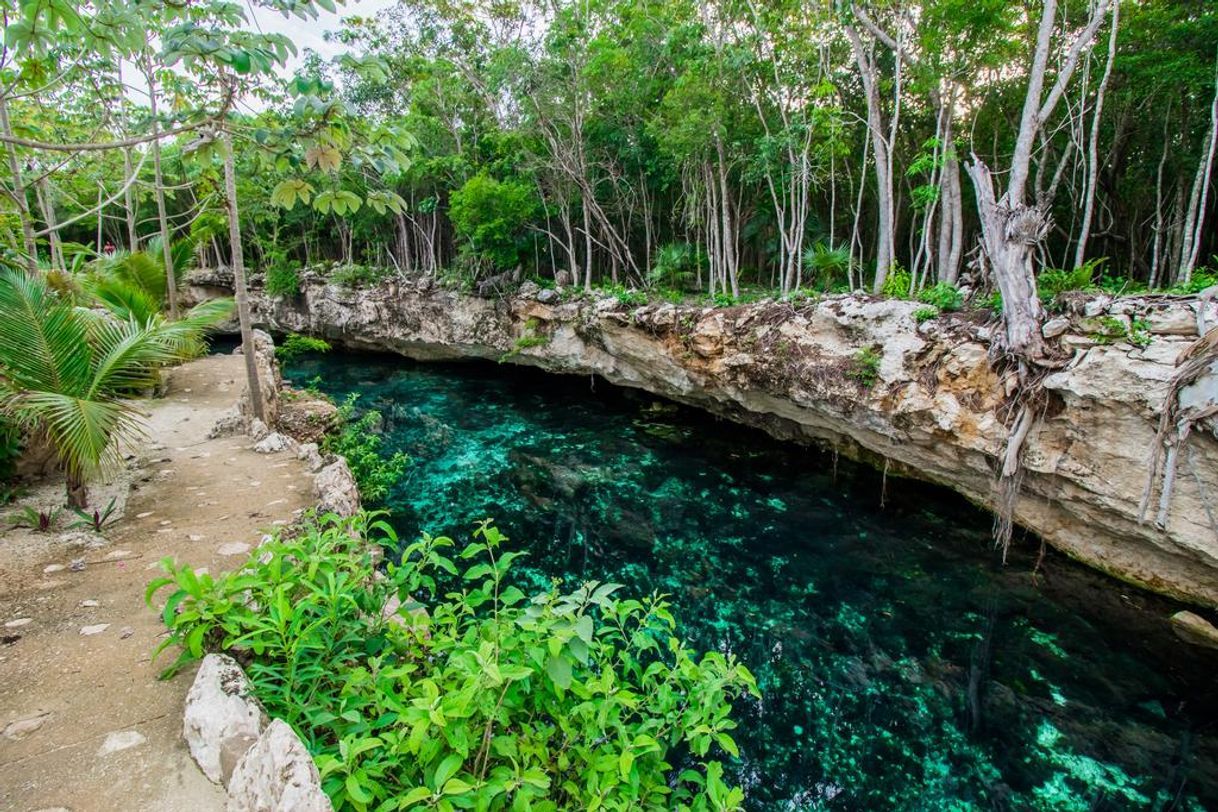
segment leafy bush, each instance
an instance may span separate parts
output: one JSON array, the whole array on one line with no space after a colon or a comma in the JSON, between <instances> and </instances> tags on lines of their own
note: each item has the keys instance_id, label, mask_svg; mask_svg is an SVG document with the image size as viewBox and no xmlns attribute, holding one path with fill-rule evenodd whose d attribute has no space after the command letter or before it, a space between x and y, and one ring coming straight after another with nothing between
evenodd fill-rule
<instances>
[{"instance_id":1,"label":"leafy bush","mask_svg":"<svg viewBox=\"0 0 1218 812\"><path fill-rule=\"evenodd\" d=\"M1193 273L1189 282L1176 285L1168 289L1169 293L1180 295L1192 295L1218 284L1218 269L1212 272L1198 270ZM1218 257L1215 262L1218 264Z\"/></svg>"},{"instance_id":2,"label":"leafy bush","mask_svg":"<svg viewBox=\"0 0 1218 812\"><path fill-rule=\"evenodd\" d=\"M0 482L5 482L14 475L16 465L24 446L24 438L19 426L11 420L0 414Z\"/></svg>"},{"instance_id":3,"label":"leafy bush","mask_svg":"<svg viewBox=\"0 0 1218 812\"><path fill-rule=\"evenodd\" d=\"M896 266L887 276L881 290L882 295L890 298L909 299L912 282L912 277L909 271Z\"/></svg>"},{"instance_id":4,"label":"leafy bush","mask_svg":"<svg viewBox=\"0 0 1218 812\"><path fill-rule=\"evenodd\" d=\"M865 388L870 388L878 381L881 359L880 354L871 346L858 351L852 361L851 367L847 372L847 376L855 380Z\"/></svg>"},{"instance_id":5,"label":"leafy bush","mask_svg":"<svg viewBox=\"0 0 1218 812\"><path fill-rule=\"evenodd\" d=\"M803 259L812 281L813 286L820 291L829 291L841 284L846 283L851 265L851 256L848 246L833 247L823 241L818 241L805 250Z\"/></svg>"},{"instance_id":6,"label":"leafy bush","mask_svg":"<svg viewBox=\"0 0 1218 812\"><path fill-rule=\"evenodd\" d=\"M602 287L602 292L607 295L616 298L620 305L631 307L639 307L647 304L648 300L646 292L633 289L629 289L619 283Z\"/></svg>"},{"instance_id":7,"label":"leafy bush","mask_svg":"<svg viewBox=\"0 0 1218 812\"><path fill-rule=\"evenodd\" d=\"M265 288L267 294L271 296L296 296L300 290L299 270L297 266L284 260L276 262L270 266L266 273Z\"/></svg>"},{"instance_id":8,"label":"leafy bush","mask_svg":"<svg viewBox=\"0 0 1218 812\"><path fill-rule=\"evenodd\" d=\"M662 246L656 254L652 268L648 274L648 281L651 285L679 291L687 288L694 279L699 264L705 264L705 256L697 249L688 243L670 243Z\"/></svg>"},{"instance_id":9,"label":"leafy bush","mask_svg":"<svg viewBox=\"0 0 1218 812\"><path fill-rule=\"evenodd\" d=\"M276 357L283 362L289 362L306 353L325 353L331 349L331 345L322 339L292 333L287 336L285 340L276 347Z\"/></svg>"},{"instance_id":10,"label":"leafy bush","mask_svg":"<svg viewBox=\"0 0 1218 812\"><path fill-rule=\"evenodd\" d=\"M342 427L335 433L323 438L322 449L325 453L339 454L345 457L365 502L374 504L383 500L410 463L410 458L402 452L397 452L387 457L382 453L383 439L379 431L383 416L374 409L366 412L356 420L352 420L358 395L353 393L339 408L338 412Z\"/></svg>"},{"instance_id":11,"label":"leafy bush","mask_svg":"<svg viewBox=\"0 0 1218 812\"><path fill-rule=\"evenodd\" d=\"M737 305L740 301L729 293L719 292L708 297L709 303L715 307L731 307Z\"/></svg>"},{"instance_id":12,"label":"leafy bush","mask_svg":"<svg viewBox=\"0 0 1218 812\"><path fill-rule=\"evenodd\" d=\"M459 243L479 259L488 261L500 269L510 269L519 264L520 250L527 236L527 226L538 208L537 191L529 184L513 181L500 181L485 174L477 174L452 193L449 214Z\"/></svg>"},{"instance_id":13,"label":"leafy bush","mask_svg":"<svg viewBox=\"0 0 1218 812\"><path fill-rule=\"evenodd\" d=\"M1037 287L1039 295L1045 301L1051 300L1061 293L1069 291L1086 290L1093 287L1092 281L1096 270L1107 261L1106 256L1086 261L1081 265L1071 270L1055 269L1046 269L1041 272L1037 281Z\"/></svg>"},{"instance_id":14,"label":"leafy bush","mask_svg":"<svg viewBox=\"0 0 1218 812\"><path fill-rule=\"evenodd\" d=\"M166 577L149 584L147 601L163 588L171 590L162 613L171 633L160 649L175 643L184 649L169 672L213 649L230 650L247 660L254 691L269 712L295 727L316 757L325 789L338 809L724 810L741 808L743 791L725 786L718 751L735 755L731 703L745 693L758 695L753 676L732 657L713 652L698 657L675 636L675 622L663 598L617 599L618 585L588 582L568 595L552 590L528 597L508 580L513 560L523 554L500 549L506 538L487 521L478 526L472 542L454 557L451 539L425 537L403 549L400 563L377 575L372 546L398 547L391 527L364 514L351 519L307 516L299 533L280 535L253 553L243 569L216 579L165 559ZM395 597L402 605L394 614L383 610Z\"/></svg>"},{"instance_id":15,"label":"leafy bush","mask_svg":"<svg viewBox=\"0 0 1218 812\"><path fill-rule=\"evenodd\" d=\"M390 269L381 267L368 266L351 263L337 266L330 271L329 279L338 286L350 289L356 289L364 287L374 287L390 276Z\"/></svg>"},{"instance_id":16,"label":"leafy bush","mask_svg":"<svg viewBox=\"0 0 1218 812\"><path fill-rule=\"evenodd\" d=\"M919 292L917 299L922 302L931 305L940 311L949 312L959 310L963 305L963 296L960 290L954 285L948 282L940 282Z\"/></svg>"},{"instance_id":17,"label":"leafy bush","mask_svg":"<svg viewBox=\"0 0 1218 812\"><path fill-rule=\"evenodd\" d=\"M916 323L921 324L938 316L940 312L938 308L933 306L931 307L923 307L915 311L913 315Z\"/></svg>"}]
</instances>

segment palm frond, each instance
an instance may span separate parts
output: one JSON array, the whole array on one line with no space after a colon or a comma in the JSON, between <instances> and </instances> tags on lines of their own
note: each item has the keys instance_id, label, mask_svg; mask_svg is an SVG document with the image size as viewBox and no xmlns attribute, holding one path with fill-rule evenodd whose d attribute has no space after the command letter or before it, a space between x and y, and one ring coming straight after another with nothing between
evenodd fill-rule
<instances>
[{"instance_id":1,"label":"palm frond","mask_svg":"<svg viewBox=\"0 0 1218 812\"><path fill-rule=\"evenodd\" d=\"M85 288L99 303L121 320L134 320L140 323L146 323L161 312L161 300L138 284L117 276L95 276L87 281Z\"/></svg>"},{"instance_id":2,"label":"palm frond","mask_svg":"<svg viewBox=\"0 0 1218 812\"><path fill-rule=\"evenodd\" d=\"M89 348L87 341L87 326L75 316L73 306L59 299L49 288L44 278L32 276L17 270L0 270L0 367L16 388L76 393L82 392L90 376Z\"/></svg>"}]
</instances>

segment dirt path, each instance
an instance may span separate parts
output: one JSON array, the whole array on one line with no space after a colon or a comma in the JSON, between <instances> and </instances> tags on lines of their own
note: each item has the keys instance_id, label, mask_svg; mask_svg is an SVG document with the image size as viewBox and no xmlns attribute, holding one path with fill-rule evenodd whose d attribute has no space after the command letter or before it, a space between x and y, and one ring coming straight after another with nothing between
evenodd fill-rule
<instances>
[{"instance_id":1,"label":"dirt path","mask_svg":"<svg viewBox=\"0 0 1218 812\"><path fill-rule=\"evenodd\" d=\"M165 632L158 615L143 604L145 585L159 574L158 562L167 555L216 572L236 565L269 528L313 503L311 474L291 453L257 455L246 437L206 440L206 433L238 397L243 369L240 356L211 356L172 370L166 398L149 403L149 445L138 454L135 487L123 518L106 531L107 546L89 550L49 545L32 556L27 545L5 545L18 530L0 536L0 577L18 581L0 586L0 809L24 812L31 810L188 810L194 812L223 809L224 794L193 765L181 737L183 703L194 669L166 682L157 681L158 671L172 660L168 652L154 665L149 656ZM71 561L84 557L85 569L74 572Z\"/></svg>"}]
</instances>

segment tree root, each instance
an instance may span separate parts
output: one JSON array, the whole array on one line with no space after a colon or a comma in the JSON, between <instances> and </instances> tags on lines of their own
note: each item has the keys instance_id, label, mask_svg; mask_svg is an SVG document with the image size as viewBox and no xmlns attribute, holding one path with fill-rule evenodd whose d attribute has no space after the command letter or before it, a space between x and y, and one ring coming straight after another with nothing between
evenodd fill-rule
<instances>
[{"instance_id":1,"label":"tree root","mask_svg":"<svg viewBox=\"0 0 1218 812\"><path fill-rule=\"evenodd\" d=\"M1180 397L1183 390L1208 374L1218 374L1218 326L1214 326L1182 353L1176 361L1178 371L1171 381L1166 392L1160 421L1148 466L1148 474L1139 508L1138 523L1144 523L1157 489L1158 501L1154 524L1161 529L1167 526L1180 455L1196 424L1218 415L1218 397L1187 405L1181 404Z\"/></svg>"}]
</instances>

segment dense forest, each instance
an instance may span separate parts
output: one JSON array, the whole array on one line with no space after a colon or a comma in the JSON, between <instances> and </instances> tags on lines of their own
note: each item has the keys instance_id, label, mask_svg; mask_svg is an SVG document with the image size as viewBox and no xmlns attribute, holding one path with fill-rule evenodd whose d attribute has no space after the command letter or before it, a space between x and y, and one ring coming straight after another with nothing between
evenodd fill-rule
<instances>
[{"instance_id":1,"label":"dense forest","mask_svg":"<svg viewBox=\"0 0 1218 812\"><path fill-rule=\"evenodd\" d=\"M581 3L402 2L374 18L347 17L337 35L350 54L329 63L310 53L292 82L273 69L293 52L286 38L253 33L238 7L220 2L174 5L22 3L7 19L0 126L5 145L3 243L65 270L108 246L141 249L153 234L192 238L205 263L230 262L220 149L226 138L234 142L236 195L250 264L290 291L297 266L327 261L477 280L519 268L524 275L735 298L753 291L868 289L898 294L945 282L1011 294L1001 282L1004 240L981 226L999 210L1030 214L1021 237L1037 273L1055 272L1054 286L1203 287L1217 247L1213 183L1218 114L1218 9L1203 0L1076 4L941 0L913 4L601 0ZM330 5L281 2L264 4L286 12Z\"/></svg>"}]
</instances>

